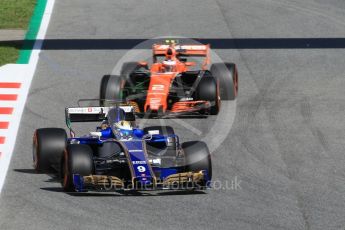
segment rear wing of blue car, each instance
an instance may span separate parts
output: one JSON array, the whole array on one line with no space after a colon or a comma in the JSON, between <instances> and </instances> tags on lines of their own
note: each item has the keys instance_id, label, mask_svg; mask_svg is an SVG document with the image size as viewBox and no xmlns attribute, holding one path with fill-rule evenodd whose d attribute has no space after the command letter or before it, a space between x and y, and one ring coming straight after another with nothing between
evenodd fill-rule
<instances>
[{"instance_id":1,"label":"rear wing of blue car","mask_svg":"<svg viewBox=\"0 0 345 230\"><path fill-rule=\"evenodd\" d=\"M70 107L65 109L66 122L68 126L71 122L93 122L102 121L107 118L106 117L108 112L112 107ZM117 105L122 109L123 109L126 115L126 120L130 121L135 119L134 114L134 110L132 106L128 105Z\"/></svg>"},{"instance_id":2,"label":"rear wing of blue car","mask_svg":"<svg viewBox=\"0 0 345 230\"><path fill-rule=\"evenodd\" d=\"M66 123L67 127L69 128L71 137L75 137L75 133L72 128L72 123L75 122L100 122L106 119L107 115L111 108L118 107L124 110L125 114L125 120L130 121L135 121L135 116L133 107L129 105L114 105L116 106L108 107L70 107L65 109L65 113Z\"/></svg>"}]
</instances>

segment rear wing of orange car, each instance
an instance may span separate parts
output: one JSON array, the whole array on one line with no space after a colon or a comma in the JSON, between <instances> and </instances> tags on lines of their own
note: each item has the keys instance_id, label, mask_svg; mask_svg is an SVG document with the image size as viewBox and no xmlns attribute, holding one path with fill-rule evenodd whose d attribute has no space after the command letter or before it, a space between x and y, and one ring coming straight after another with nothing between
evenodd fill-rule
<instances>
[{"instance_id":1,"label":"rear wing of orange car","mask_svg":"<svg viewBox=\"0 0 345 230\"><path fill-rule=\"evenodd\" d=\"M210 64L210 45L208 44L204 45L196 44L192 45L174 45L174 49L176 50L176 56L184 56L205 57L205 58L202 65L203 69L206 69L208 64ZM153 52L153 57L155 61L155 57L160 56L164 56L169 48L171 46L167 44L154 44L152 48Z\"/></svg>"}]
</instances>

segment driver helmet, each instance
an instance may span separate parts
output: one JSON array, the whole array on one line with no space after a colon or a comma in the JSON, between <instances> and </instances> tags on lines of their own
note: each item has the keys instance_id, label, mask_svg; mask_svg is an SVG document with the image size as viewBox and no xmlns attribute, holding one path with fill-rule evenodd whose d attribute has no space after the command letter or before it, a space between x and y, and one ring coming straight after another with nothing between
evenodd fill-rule
<instances>
[{"instance_id":1,"label":"driver helmet","mask_svg":"<svg viewBox=\"0 0 345 230\"><path fill-rule=\"evenodd\" d=\"M176 55L176 53L175 49L174 49L170 47L169 47L166 52L165 55L165 60L173 60Z\"/></svg>"},{"instance_id":2,"label":"driver helmet","mask_svg":"<svg viewBox=\"0 0 345 230\"><path fill-rule=\"evenodd\" d=\"M116 128L121 129L119 130L131 131L133 130L133 126L132 126L131 122L123 120L119 121L114 124Z\"/></svg>"},{"instance_id":3,"label":"driver helmet","mask_svg":"<svg viewBox=\"0 0 345 230\"><path fill-rule=\"evenodd\" d=\"M164 59L163 64L165 72L173 72L176 65L176 60L175 55L176 57L176 51L172 48L168 48L165 54L165 61Z\"/></svg>"},{"instance_id":4,"label":"driver helmet","mask_svg":"<svg viewBox=\"0 0 345 230\"><path fill-rule=\"evenodd\" d=\"M119 121L114 124L114 128L117 130L116 135L117 137L121 139L124 138L126 139L134 137L133 136L133 127L131 123L131 122L123 120Z\"/></svg>"},{"instance_id":5,"label":"driver helmet","mask_svg":"<svg viewBox=\"0 0 345 230\"><path fill-rule=\"evenodd\" d=\"M175 68L176 65L176 61L170 60L165 60L164 62L163 60L163 64L165 72L173 72Z\"/></svg>"},{"instance_id":6,"label":"driver helmet","mask_svg":"<svg viewBox=\"0 0 345 230\"><path fill-rule=\"evenodd\" d=\"M118 107L114 107L116 108L112 108L108 113L107 118L108 116L108 121L111 125L113 130L113 132L116 138L128 138L132 137L133 133L133 126L132 122L126 120L125 115L125 111L122 109Z\"/></svg>"}]
</instances>

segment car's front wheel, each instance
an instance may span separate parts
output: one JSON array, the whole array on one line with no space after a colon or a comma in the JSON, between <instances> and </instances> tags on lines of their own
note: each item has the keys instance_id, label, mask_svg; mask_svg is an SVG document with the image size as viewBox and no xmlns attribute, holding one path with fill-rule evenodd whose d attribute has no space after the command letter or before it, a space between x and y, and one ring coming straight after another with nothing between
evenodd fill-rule
<instances>
[{"instance_id":1,"label":"car's front wheel","mask_svg":"<svg viewBox=\"0 0 345 230\"><path fill-rule=\"evenodd\" d=\"M93 157L92 159L93 154L92 150L88 145L84 145L72 144L73 145L68 145L66 151L64 152L64 156L62 160L62 186L65 192L72 192L76 191L73 181L73 174L77 174L81 176L87 176L93 174Z\"/></svg>"},{"instance_id":2,"label":"car's front wheel","mask_svg":"<svg viewBox=\"0 0 345 230\"><path fill-rule=\"evenodd\" d=\"M188 141L190 142L186 142L182 143L182 148L184 152L185 156L186 167L186 171L197 172L201 171L202 170L206 170L208 174L209 180L211 180L212 176L212 169L211 156L209 150L205 142L199 141Z\"/></svg>"},{"instance_id":3,"label":"car's front wheel","mask_svg":"<svg viewBox=\"0 0 345 230\"><path fill-rule=\"evenodd\" d=\"M111 101L116 101L120 100L120 101L124 98L125 98L122 91L124 82L122 78L120 76L112 75L104 75L101 81L100 92L100 97L101 101L100 102L100 106L106 106L111 105ZM109 100L109 102L106 101Z\"/></svg>"}]
</instances>

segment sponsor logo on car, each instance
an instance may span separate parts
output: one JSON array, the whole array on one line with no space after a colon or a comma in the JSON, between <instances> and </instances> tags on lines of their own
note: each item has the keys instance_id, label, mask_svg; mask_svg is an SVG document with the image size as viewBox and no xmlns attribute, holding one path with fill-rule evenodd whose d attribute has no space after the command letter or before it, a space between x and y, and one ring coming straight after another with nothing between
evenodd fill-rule
<instances>
[{"instance_id":1,"label":"sponsor logo on car","mask_svg":"<svg viewBox=\"0 0 345 230\"><path fill-rule=\"evenodd\" d=\"M132 161L133 164L146 164L146 161Z\"/></svg>"}]
</instances>

